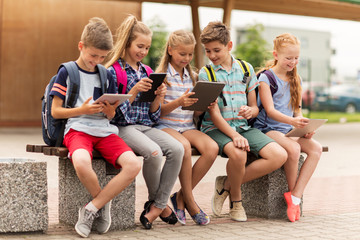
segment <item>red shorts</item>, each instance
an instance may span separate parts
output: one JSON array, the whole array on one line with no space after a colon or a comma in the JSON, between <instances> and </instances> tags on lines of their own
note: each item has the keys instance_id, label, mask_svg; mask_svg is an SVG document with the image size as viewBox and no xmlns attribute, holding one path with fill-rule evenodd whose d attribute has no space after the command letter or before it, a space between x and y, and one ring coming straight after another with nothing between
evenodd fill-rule
<instances>
[{"instance_id":1,"label":"red shorts","mask_svg":"<svg viewBox=\"0 0 360 240\"><path fill-rule=\"evenodd\" d=\"M94 149L98 151L106 161L113 165L113 166L118 169L122 167L116 163L119 156L123 153L127 151L132 151L130 147L128 147L126 143L116 134L112 134L106 137L97 137L89 135L85 133L70 129L70 131L65 135L63 143L69 150L69 156L70 160L74 151L78 149L83 149L87 150L93 159L92 153Z\"/></svg>"}]
</instances>

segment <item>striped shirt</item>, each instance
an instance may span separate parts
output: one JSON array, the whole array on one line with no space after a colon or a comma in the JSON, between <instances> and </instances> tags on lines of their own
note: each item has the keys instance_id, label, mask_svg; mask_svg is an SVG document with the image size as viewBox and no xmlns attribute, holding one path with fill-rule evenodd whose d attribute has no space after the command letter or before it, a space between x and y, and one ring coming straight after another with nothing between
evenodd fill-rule
<instances>
[{"instance_id":1,"label":"striped shirt","mask_svg":"<svg viewBox=\"0 0 360 240\"><path fill-rule=\"evenodd\" d=\"M233 56L232 58L232 69L228 72L220 65L215 66L213 63L210 63L214 70L216 75L216 81L220 82L224 82L226 84L223 90L223 94L226 100L227 106L225 106L223 101L219 96L218 101L218 105L220 109L222 117L226 120L229 125L237 132L239 128L246 130L250 128L247 123L247 120L242 117L237 115L240 110L240 106L247 105L247 93L252 91L256 89L259 84L255 73L253 68L250 63L249 65L251 79L248 83L243 83L242 81L244 74L239 64ZM201 129L203 132L207 132L216 129L215 125L213 123L210 118L210 114L206 111L202 124ZM199 73L199 80L206 81L210 81L204 69L202 68Z\"/></svg>"},{"instance_id":2,"label":"striped shirt","mask_svg":"<svg viewBox=\"0 0 360 240\"><path fill-rule=\"evenodd\" d=\"M150 109L151 102L140 102L138 101L140 94L140 92L132 103L128 100L121 104L119 106L116 110L116 115L112 122L114 124L118 126L122 126L140 124L140 125L151 126L158 122L160 117L160 108L156 111L151 114ZM145 78L148 77L144 65L139 61L139 71L134 70L129 64L125 63L125 70L127 75L127 79L126 94L139 82L141 78ZM116 82L117 82L116 72L112 66L110 66L109 69L115 81L115 85L117 86ZM123 62L119 59L118 62L123 69Z\"/></svg>"},{"instance_id":3,"label":"striped shirt","mask_svg":"<svg viewBox=\"0 0 360 240\"><path fill-rule=\"evenodd\" d=\"M193 83L189 73L186 68L184 68L183 79L181 79L180 74L172 67L169 62L167 73L167 80L170 84L170 86L167 86L167 92L164 98L165 104L177 99L183 95L188 88L190 92L193 88ZM166 127L175 129L176 131L183 132L191 129L195 129L195 126L193 122L193 117L194 111L186 110L182 110L181 105L167 115L160 118L159 124L161 128Z\"/></svg>"}]
</instances>

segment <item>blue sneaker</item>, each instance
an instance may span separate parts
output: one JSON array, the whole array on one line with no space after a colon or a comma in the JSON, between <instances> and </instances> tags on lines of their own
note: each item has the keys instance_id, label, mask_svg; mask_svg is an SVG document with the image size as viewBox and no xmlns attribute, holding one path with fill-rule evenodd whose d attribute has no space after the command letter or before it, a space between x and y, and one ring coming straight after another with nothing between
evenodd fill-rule
<instances>
[{"instance_id":1,"label":"blue sneaker","mask_svg":"<svg viewBox=\"0 0 360 240\"><path fill-rule=\"evenodd\" d=\"M209 216L200 209L200 212L192 216L191 216L194 222L199 225L206 225L210 223L210 219Z\"/></svg>"},{"instance_id":2,"label":"blue sneaker","mask_svg":"<svg viewBox=\"0 0 360 240\"><path fill-rule=\"evenodd\" d=\"M174 209L175 214L180 224L184 225L186 224L186 220L185 211L177 208L176 195L178 193L175 193L171 195L170 198L171 201Z\"/></svg>"}]
</instances>

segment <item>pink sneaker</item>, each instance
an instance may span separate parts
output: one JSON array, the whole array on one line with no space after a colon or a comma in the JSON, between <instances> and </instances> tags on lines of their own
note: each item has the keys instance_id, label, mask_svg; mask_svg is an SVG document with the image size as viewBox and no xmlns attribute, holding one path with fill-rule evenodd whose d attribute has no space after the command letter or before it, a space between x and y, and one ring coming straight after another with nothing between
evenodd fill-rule
<instances>
[{"instance_id":1,"label":"pink sneaker","mask_svg":"<svg viewBox=\"0 0 360 240\"><path fill-rule=\"evenodd\" d=\"M297 211L295 219L297 222L300 218L300 213L301 213L300 209L300 205L297 205Z\"/></svg>"},{"instance_id":2,"label":"pink sneaker","mask_svg":"<svg viewBox=\"0 0 360 240\"><path fill-rule=\"evenodd\" d=\"M291 222L295 222L297 214L297 210L299 207L299 205L294 205L292 202L291 196L291 192L286 192L285 194L284 192L284 197L287 204L287 214L288 218Z\"/></svg>"}]
</instances>

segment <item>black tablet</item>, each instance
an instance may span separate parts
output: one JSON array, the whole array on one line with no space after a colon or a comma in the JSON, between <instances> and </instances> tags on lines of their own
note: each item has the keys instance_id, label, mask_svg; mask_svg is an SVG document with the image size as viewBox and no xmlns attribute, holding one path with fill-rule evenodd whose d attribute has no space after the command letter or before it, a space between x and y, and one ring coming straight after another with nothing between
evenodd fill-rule
<instances>
[{"instance_id":1,"label":"black tablet","mask_svg":"<svg viewBox=\"0 0 360 240\"><path fill-rule=\"evenodd\" d=\"M182 107L183 110L205 111L207 111L209 105L217 99L225 85L225 83L216 82L198 81L192 91L193 92L195 92L195 94L190 96L190 98L198 98L198 101L192 105L187 107Z\"/></svg>"},{"instance_id":2,"label":"black tablet","mask_svg":"<svg viewBox=\"0 0 360 240\"><path fill-rule=\"evenodd\" d=\"M142 92L141 91L140 96L138 101L143 102L153 102L156 96L154 92L155 92L158 87L162 84L166 76L166 73L151 73L149 76L149 78L153 81L151 89L146 92Z\"/></svg>"}]
</instances>

